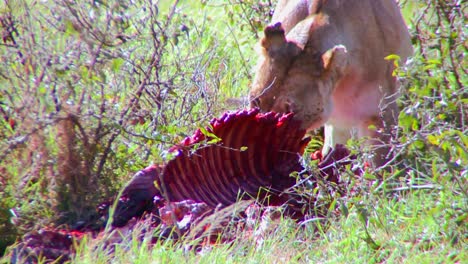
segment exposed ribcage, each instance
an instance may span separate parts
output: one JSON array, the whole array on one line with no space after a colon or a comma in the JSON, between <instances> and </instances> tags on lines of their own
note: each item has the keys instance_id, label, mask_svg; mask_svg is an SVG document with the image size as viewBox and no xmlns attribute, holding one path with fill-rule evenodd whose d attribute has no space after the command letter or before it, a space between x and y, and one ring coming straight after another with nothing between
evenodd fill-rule
<instances>
[{"instance_id":1,"label":"exposed ribcage","mask_svg":"<svg viewBox=\"0 0 468 264\"><path fill-rule=\"evenodd\" d=\"M246 193L252 197L256 197L260 188L265 188L281 191L295 184L295 179L288 177L290 173L301 169L299 157L308 141L303 139L306 130L300 129L298 121L292 120L292 115L284 115L271 113L261 114L256 109L225 114L222 118L211 121L211 127L206 130L222 140L212 144L201 144L194 148L194 144L210 141L212 137L204 135L201 131L197 131L193 137L184 140L183 145L172 149L178 152L177 156L166 164L159 183L165 185L167 199L174 201L189 199L204 202L211 206L228 205L233 203L240 198L239 195Z\"/></svg>"}]
</instances>

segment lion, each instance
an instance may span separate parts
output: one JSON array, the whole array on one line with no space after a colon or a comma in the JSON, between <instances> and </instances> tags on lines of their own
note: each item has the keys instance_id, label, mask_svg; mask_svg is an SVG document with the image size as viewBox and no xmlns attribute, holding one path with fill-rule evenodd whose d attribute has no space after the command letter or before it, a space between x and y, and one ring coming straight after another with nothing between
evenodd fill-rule
<instances>
[{"instance_id":1,"label":"lion","mask_svg":"<svg viewBox=\"0 0 468 264\"><path fill-rule=\"evenodd\" d=\"M352 137L365 138L374 151L370 162L376 167L384 166L391 158L390 151L391 130L396 126L399 111L395 101L398 95L397 81L393 74L395 62L384 59L390 55L399 55L400 63L404 63L413 51L409 32L400 12L398 4L393 0L280 0L275 9L271 24L265 28L263 37L260 42L260 54L255 76L250 90L249 97L251 107L257 107L264 111L293 112L296 119L302 121L303 127L310 131L324 126L324 142L322 153L326 153L337 144L344 144Z\"/></svg>"}]
</instances>

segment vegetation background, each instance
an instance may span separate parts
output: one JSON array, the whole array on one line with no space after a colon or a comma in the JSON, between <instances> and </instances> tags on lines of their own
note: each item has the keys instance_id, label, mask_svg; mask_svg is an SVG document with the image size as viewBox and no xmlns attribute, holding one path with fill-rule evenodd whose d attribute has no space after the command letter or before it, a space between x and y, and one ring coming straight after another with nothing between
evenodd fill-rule
<instances>
[{"instance_id":1,"label":"vegetation background","mask_svg":"<svg viewBox=\"0 0 468 264\"><path fill-rule=\"evenodd\" d=\"M106 0L81 1L61 0L3 0L0 4L0 200L0 255L24 233L46 226L71 224L92 219L98 203L116 194L132 174L152 163L162 162L169 147L226 110L247 107L246 97L256 56L255 46L274 9L274 1L232 0L175 1L137 0L110 1ZM414 57L395 72L403 85L403 95L399 100L401 111L397 137L393 143L397 153L393 173L386 174L383 180L377 180L372 170L357 180L349 170L350 187L358 185L360 191L344 197L332 197L329 216L299 226L285 218L260 241L253 239L239 239L228 245L221 244L201 253L186 251L180 244L162 243L151 247L135 238L125 245L118 245L112 253L105 251L99 241L83 241L74 262L80 263L217 262L275 263L281 262L334 263L352 262L359 263L464 263L468 258L468 214L467 47L467 4L457 0L409 0L399 2L412 35L415 50ZM350 149L357 149L357 142L350 142Z\"/></svg>"}]
</instances>

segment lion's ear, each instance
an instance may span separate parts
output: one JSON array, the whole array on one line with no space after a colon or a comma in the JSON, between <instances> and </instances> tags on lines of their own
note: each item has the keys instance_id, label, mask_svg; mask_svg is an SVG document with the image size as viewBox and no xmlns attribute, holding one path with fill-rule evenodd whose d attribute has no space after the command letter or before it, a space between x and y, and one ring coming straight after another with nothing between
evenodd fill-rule
<instances>
[{"instance_id":1,"label":"lion's ear","mask_svg":"<svg viewBox=\"0 0 468 264\"><path fill-rule=\"evenodd\" d=\"M337 45L327 51L322 55L323 67L326 72L328 72L332 71L341 74L343 73L348 64L348 55L346 47L342 45Z\"/></svg>"},{"instance_id":2,"label":"lion's ear","mask_svg":"<svg viewBox=\"0 0 468 264\"><path fill-rule=\"evenodd\" d=\"M264 37L261 41L261 44L264 49L268 51L274 51L279 50L284 47L284 46L287 42L286 38L285 37L285 32L280 22L277 23L266 27L264 31Z\"/></svg>"},{"instance_id":3,"label":"lion's ear","mask_svg":"<svg viewBox=\"0 0 468 264\"><path fill-rule=\"evenodd\" d=\"M303 50L309 40L311 29L315 20L315 16L311 16L308 18L303 20L299 23L293 28L291 30L287 35L287 39L292 42L293 42L299 47Z\"/></svg>"}]
</instances>

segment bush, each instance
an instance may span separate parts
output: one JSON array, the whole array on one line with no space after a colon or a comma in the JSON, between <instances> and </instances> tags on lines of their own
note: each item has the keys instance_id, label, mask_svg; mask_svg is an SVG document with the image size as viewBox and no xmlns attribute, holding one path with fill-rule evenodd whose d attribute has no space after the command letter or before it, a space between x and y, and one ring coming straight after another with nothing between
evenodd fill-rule
<instances>
[{"instance_id":1,"label":"bush","mask_svg":"<svg viewBox=\"0 0 468 264\"><path fill-rule=\"evenodd\" d=\"M230 106L222 103L227 99L239 96L240 91L245 91L251 66L244 53L250 53L251 43L256 42L251 30L240 34L239 20L244 18L235 16L224 22L224 11L231 13L247 6L242 3L223 5L217 2L184 4L147 1L82 1L78 2L63 0L42 2L32 1L8 1L0 10L0 22L2 34L0 77L0 136L5 139L0 142L0 169L2 176L0 196L0 208L2 213L1 228L6 228L4 240L11 244L14 235L48 224L70 224L95 218L95 207L98 202L113 195L132 174L153 162L163 162L164 151L216 115ZM188 15L192 8L199 8L201 17ZM230 27L230 32L222 31L226 26Z\"/></svg>"}]
</instances>

